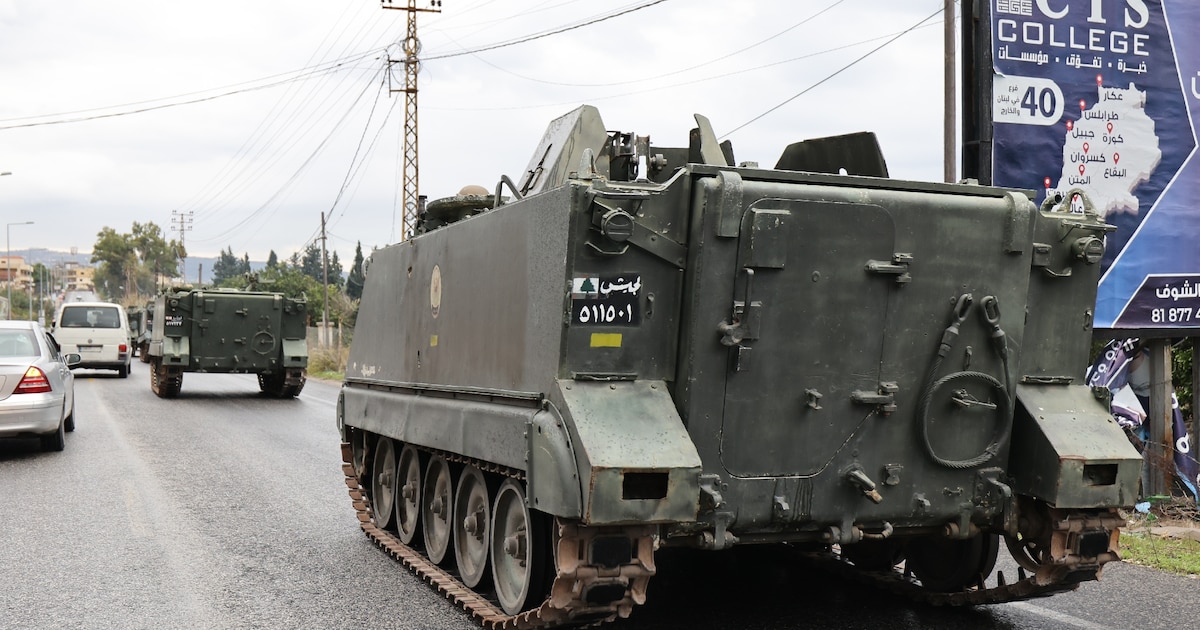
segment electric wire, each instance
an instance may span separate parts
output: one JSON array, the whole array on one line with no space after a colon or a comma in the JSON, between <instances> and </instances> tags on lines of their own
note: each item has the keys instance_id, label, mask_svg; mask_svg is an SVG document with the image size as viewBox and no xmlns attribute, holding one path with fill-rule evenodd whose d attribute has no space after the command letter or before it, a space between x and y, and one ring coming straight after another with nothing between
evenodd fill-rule
<instances>
[{"instance_id":1,"label":"electric wire","mask_svg":"<svg viewBox=\"0 0 1200 630\"><path fill-rule=\"evenodd\" d=\"M291 100L291 96L300 90L294 82L288 88L284 95L277 99L270 110L262 117L254 131L246 138L238 149L226 162L222 169L212 177L190 198L181 206L186 210L200 204L202 199L206 199L221 187L222 182L233 176L238 166L256 143L260 141L267 127ZM340 38L345 32L351 18L349 17L351 5L346 5L336 22L324 36L305 63L306 67L317 62L319 51L325 49L331 36L338 29L338 25L345 21L347 26L343 26L335 40Z\"/></svg>"},{"instance_id":2,"label":"electric wire","mask_svg":"<svg viewBox=\"0 0 1200 630\"><path fill-rule=\"evenodd\" d=\"M564 26L522 37L517 39L500 42L471 49L422 57L423 62L445 59L508 47L567 32L595 24L644 9L666 2L668 0L652 0L640 4L625 8L578 23Z\"/></svg>"},{"instance_id":3,"label":"electric wire","mask_svg":"<svg viewBox=\"0 0 1200 630\"><path fill-rule=\"evenodd\" d=\"M504 68L488 60L474 52L470 54L479 61L501 72L535 83L568 87L610 87L640 83L659 80L708 66L729 59L773 40L813 20L841 4L847 0L835 0L833 3L781 31L736 50L704 61L696 64L653 76L629 80L600 83L573 83L550 81L524 75Z\"/></svg>"},{"instance_id":4,"label":"electric wire","mask_svg":"<svg viewBox=\"0 0 1200 630\"><path fill-rule=\"evenodd\" d=\"M374 54L388 50L376 47L369 51L334 60L324 65L312 66L296 71L229 86L234 88L218 94L208 94L204 91L122 105L16 119L0 120L0 123L33 120L37 122L7 126L0 126L0 130L20 127L59 124L134 114L206 101L287 84L289 90L263 119L259 126L243 146L245 150L231 158L231 164L241 159L248 161L251 155L258 159L264 156L269 148L277 156L292 154L300 138L311 135L318 118L329 119L331 88L322 99L304 99L305 103L311 105L308 116L293 116L286 104L302 98L304 79L317 79L309 87L308 94L316 94L335 83L342 84L360 75L353 65ZM456 52L423 57L421 61L431 61L471 54L490 66L497 67L476 54L496 49L516 45L578 29L660 4L667 0L654 0L625 6L613 12L514 39ZM189 241L208 242L237 232L250 233L240 229L248 226L256 219L272 216L279 209L269 210L271 204L288 193L300 174L308 168L314 158L326 148L335 132L342 127L365 93L364 89L316 148L286 182L259 207L233 226L217 235L204 238L194 237ZM345 175L333 201L330 212L342 204L351 185L362 180L356 178L373 154L376 143L384 129L393 107L388 112L371 142L363 150L363 143L368 133L378 100L373 105ZM217 216L229 205L229 200L245 193L246 185L236 186L230 181L224 185L212 184L212 189L207 188L198 192L187 207L196 207L204 216ZM931 15L830 75L730 131L726 137L757 121L873 54L929 20ZM742 72L751 71L814 56L828 50L746 70L619 95L610 95L603 98L616 98L723 78ZM728 54L720 59L727 59L780 36L833 8L845 0L837 0L823 10L772 36ZM241 170L240 181L251 181L277 164L279 160L268 160L268 165L256 168L248 167ZM655 77L630 81L621 83L636 83L684 73L698 68L706 64L698 64ZM525 14L553 9L578 1L572 0L526 11ZM476 9L492 4L496 0L489 0L472 6ZM36 120L47 116L72 117L59 120ZM349 28L349 22L334 39L339 41ZM505 110L515 108L476 108L471 111ZM202 95L182 101L173 100L163 103L158 101L192 96ZM133 107L126 111L103 111L114 107ZM285 77L263 85L255 82L278 77ZM517 16L508 16L485 24L512 19ZM444 29L451 28L448 23L437 22ZM337 218L345 217L345 205ZM395 208L394 206L392 236L394 237ZM240 178L227 174L235 183ZM831 49L838 50L864 42ZM598 84L594 87L610 86L615 84ZM469 108L430 108L448 110ZM217 202L223 196L227 200L222 204ZM571 87L593 87L585 84ZM326 36L327 41L332 34L332 29ZM534 82L538 79L520 77ZM527 103L519 108L530 108ZM359 28L360 35L366 27ZM230 174L237 169L230 168Z\"/></svg>"},{"instance_id":5,"label":"electric wire","mask_svg":"<svg viewBox=\"0 0 1200 630\"><path fill-rule=\"evenodd\" d=\"M618 99L713 81L808 59L835 52L852 48L905 33L901 31L859 41L757 66L730 71L725 73L638 90L589 97L585 100L592 102ZM578 104L579 99L574 100L537 104L523 103L518 105L499 107L458 107L432 106L428 109L443 111L510 111L536 108L559 107ZM928 24L919 28L935 26L937 24Z\"/></svg>"},{"instance_id":6,"label":"electric wire","mask_svg":"<svg viewBox=\"0 0 1200 630\"><path fill-rule=\"evenodd\" d=\"M373 103L365 125L359 139L342 182L328 212L328 216L332 217L334 212L347 189L353 177L366 159L365 155L363 162L359 162L358 158L362 151L363 143L371 126L379 100L378 97ZM367 155L371 153L375 143L399 101L399 99L395 99L385 116L370 144L367 148ZM338 219L345 214L344 207L342 213L338 215Z\"/></svg>"},{"instance_id":7,"label":"electric wire","mask_svg":"<svg viewBox=\"0 0 1200 630\"><path fill-rule=\"evenodd\" d=\"M241 230L253 219L259 216L263 212L286 191L291 188L328 144L348 118L367 91L371 84L367 84L336 124L299 166L282 186L255 210L241 220L219 233L206 238L194 239L203 242L212 242L228 236ZM386 85L385 81L380 81L380 90ZM274 212L266 214L267 219Z\"/></svg>"},{"instance_id":8,"label":"electric wire","mask_svg":"<svg viewBox=\"0 0 1200 630\"><path fill-rule=\"evenodd\" d=\"M726 138L740 130L759 120L842 73L910 32L915 30L926 22L943 12L943 8L939 7L932 13L898 34L837 70L805 88L795 94L722 135L721 139Z\"/></svg>"},{"instance_id":9,"label":"electric wire","mask_svg":"<svg viewBox=\"0 0 1200 630\"><path fill-rule=\"evenodd\" d=\"M234 85L248 85L243 87L205 96L154 105L138 106L144 103L154 103L162 98L127 105L133 109L50 120L4 125L0 124L0 131L13 129L72 123L131 115L215 100L220 98L272 88L299 80L338 70L347 65L368 57L376 51L372 51L332 63L325 67L304 69L298 73L284 73L285 78L257 85L252 82ZM83 113L108 109L115 106L59 114L55 114L0 120L0 123L53 116L70 116L74 113ZM194 92L182 97L194 94L200 94L204 92Z\"/></svg>"},{"instance_id":10,"label":"electric wire","mask_svg":"<svg viewBox=\"0 0 1200 630\"><path fill-rule=\"evenodd\" d=\"M315 133L333 104L332 99L341 99L343 94L351 94L348 76L343 75L334 85L316 84L305 90L296 89L282 96L260 125L258 133L248 142L241 158L240 170L227 173L225 183L199 204L209 206L201 215L218 214L230 205L231 199L240 196L281 161L293 154L299 142ZM365 25L361 25L354 41L362 40ZM343 50L353 45L347 44Z\"/></svg>"},{"instance_id":11,"label":"electric wire","mask_svg":"<svg viewBox=\"0 0 1200 630\"><path fill-rule=\"evenodd\" d=\"M328 113L334 105L333 99L341 100L343 94L353 94L344 87L350 77L342 76L337 85L330 85L323 89L316 85L303 94L299 92L292 94L291 99L300 103L296 107L278 116L283 122L261 140L258 152L248 158L251 165L265 160L265 164L257 167L257 171L266 172L274 169L282 160L296 154L300 143L313 135L317 126L329 118ZM262 178L249 165L240 175L241 184L227 186L221 191L227 199L214 208L213 212L221 212L235 199L245 194L248 187ZM239 238L253 238L266 224L261 221L258 228L239 233ZM269 204L263 204L251 214L258 215L267 212ZM357 42L365 37L363 30L368 26L363 24L354 38ZM352 47L354 43L346 43L345 48ZM273 215L277 210L271 210L267 216ZM286 103L283 108L290 109Z\"/></svg>"}]
</instances>

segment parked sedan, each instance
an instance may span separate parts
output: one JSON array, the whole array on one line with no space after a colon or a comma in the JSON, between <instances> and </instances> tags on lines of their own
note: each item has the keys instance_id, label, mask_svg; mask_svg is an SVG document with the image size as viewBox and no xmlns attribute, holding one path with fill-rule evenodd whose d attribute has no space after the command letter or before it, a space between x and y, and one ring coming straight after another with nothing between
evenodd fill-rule
<instances>
[{"instance_id":1,"label":"parked sedan","mask_svg":"<svg viewBox=\"0 0 1200 630\"><path fill-rule=\"evenodd\" d=\"M39 323L22 321L0 321L0 438L37 436L44 451L61 451L65 446L65 433L75 429L74 377L70 369L81 362L80 354L60 354L59 345Z\"/></svg>"}]
</instances>

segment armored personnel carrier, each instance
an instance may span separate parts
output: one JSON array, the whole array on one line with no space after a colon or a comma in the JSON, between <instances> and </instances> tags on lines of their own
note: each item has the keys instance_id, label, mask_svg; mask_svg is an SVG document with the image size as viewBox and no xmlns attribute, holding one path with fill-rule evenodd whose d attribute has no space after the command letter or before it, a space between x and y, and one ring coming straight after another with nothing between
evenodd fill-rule
<instances>
[{"instance_id":1,"label":"armored personnel carrier","mask_svg":"<svg viewBox=\"0 0 1200 630\"><path fill-rule=\"evenodd\" d=\"M587 105L553 121L520 179L428 204L417 237L372 253L337 415L350 494L366 535L491 629L585 624L630 614L656 572L655 549L666 546L715 550L781 543L921 601L952 605L996 603L1052 594L1098 577L1104 564L1118 559L1119 508L1135 502L1141 459L1083 379L1106 224L1074 192L1039 209L1024 190L892 180L871 133L793 143L772 168L736 162L701 115L686 148L659 147L637 134L608 131L595 109ZM1019 575L991 575L1002 540L1018 562Z\"/></svg>"},{"instance_id":2,"label":"armored personnel carrier","mask_svg":"<svg viewBox=\"0 0 1200 630\"><path fill-rule=\"evenodd\" d=\"M149 345L153 327L155 300L149 300L144 308L140 309L135 326L135 320L131 315L131 331L136 333L132 340L132 346L141 363L150 363Z\"/></svg>"},{"instance_id":3,"label":"armored personnel carrier","mask_svg":"<svg viewBox=\"0 0 1200 630\"><path fill-rule=\"evenodd\" d=\"M179 394L184 373L192 372L257 374L260 390L275 397L295 397L305 384L308 353L306 338L307 310L305 300L289 298L280 293L230 289L205 289L179 288L166 290L153 302L150 340L148 346L152 391L161 398L172 398Z\"/></svg>"}]
</instances>

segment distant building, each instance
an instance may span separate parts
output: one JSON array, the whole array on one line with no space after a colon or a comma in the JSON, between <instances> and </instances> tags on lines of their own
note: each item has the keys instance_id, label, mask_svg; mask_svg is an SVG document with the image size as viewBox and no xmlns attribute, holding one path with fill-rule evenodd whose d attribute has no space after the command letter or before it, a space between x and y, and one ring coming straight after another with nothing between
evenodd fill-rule
<instances>
[{"instance_id":1,"label":"distant building","mask_svg":"<svg viewBox=\"0 0 1200 630\"><path fill-rule=\"evenodd\" d=\"M96 271L94 267L80 264L74 261L66 261L62 263L61 276L63 280L63 289L67 291L95 291L94 276Z\"/></svg>"},{"instance_id":2,"label":"distant building","mask_svg":"<svg viewBox=\"0 0 1200 630\"><path fill-rule=\"evenodd\" d=\"M20 256L0 256L0 277L5 286L20 290L29 290L33 285L33 267Z\"/></svg>"}]
</instances>

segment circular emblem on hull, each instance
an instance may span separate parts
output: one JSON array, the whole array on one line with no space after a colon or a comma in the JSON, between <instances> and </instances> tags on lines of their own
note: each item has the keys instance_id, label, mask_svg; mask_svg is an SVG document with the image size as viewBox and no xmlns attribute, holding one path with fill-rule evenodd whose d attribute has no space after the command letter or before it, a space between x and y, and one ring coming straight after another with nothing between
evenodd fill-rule
<instances>
[{"instance_id":1,"label":"circular emblem on hull","mask_svg":"<svg viewBox=\"0 0 1200 630\"><path fill-rule=\"evenodd\" d=\"M442 277L439 265L433 267L430 284L430 292L431 312L433 317L438 318L440 311L440 306L442 295Z\"/></svg>"}]
</instances>

